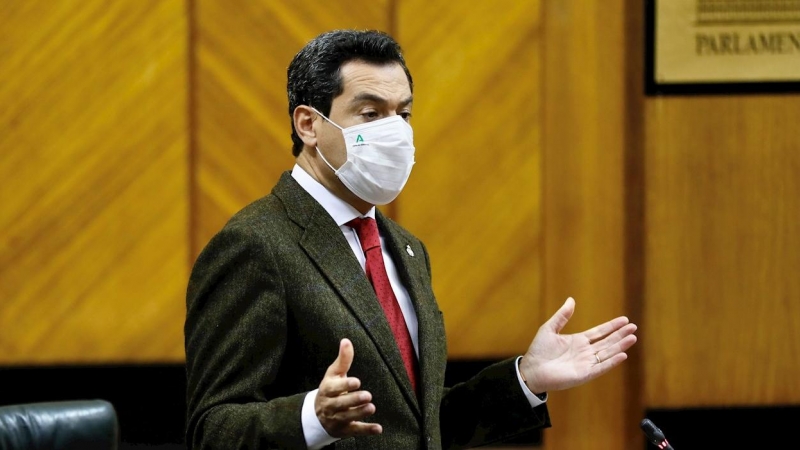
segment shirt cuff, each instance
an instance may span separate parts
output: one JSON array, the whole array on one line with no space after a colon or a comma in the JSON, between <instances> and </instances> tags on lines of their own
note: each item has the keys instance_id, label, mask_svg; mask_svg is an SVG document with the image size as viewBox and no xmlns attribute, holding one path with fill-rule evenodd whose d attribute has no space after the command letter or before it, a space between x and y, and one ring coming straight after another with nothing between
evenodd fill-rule
<instances>
[{"instance_id":1,"label":"shirt cuff","mask_svg":"<svg viewBox=\"0 0 800 450\"><path fill-rule=\"evenodd\" d=\"M538 396L530 391L526 384L523 380L519 370L519 362L522 358L522 356L517 358L515 364L515 368L519 384L524 394L532 407L535 407L545 403L547 400L547 393L541 394L542 396Z\"/></svg>"},{"instance_id":2,"label":"shirt cuff","mask_svg":"<svg viewBox=\"0 0 800 450\"><path fill-rule=\"evenodd\" d=\"M318 388L307 394L304 400L301 413L302 426L306 444L309 450L317 450L340 439L329 436L321 424L316 414L314 406Z\"/></svg>"}]
</instances>

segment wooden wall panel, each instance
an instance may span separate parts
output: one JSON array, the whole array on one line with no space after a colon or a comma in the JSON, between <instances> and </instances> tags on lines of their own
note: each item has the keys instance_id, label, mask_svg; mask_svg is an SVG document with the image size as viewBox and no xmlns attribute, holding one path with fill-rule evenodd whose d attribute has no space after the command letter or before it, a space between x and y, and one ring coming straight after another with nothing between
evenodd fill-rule
<instances>
[{"instance_id":1,"label":"wooden wall panel","mask_svg":"<svg viewBox=\"0 0 800 450\"><path fill-rule=\"evenodd\" d=\"M193 113L195 126L194 165L196 179L193 190L196 207L193 223L193 258L233 214L247 204L269 193L282 172L291 168L295 162L291 152L291 127L286 90L286 70L293 56L311 39L322 32L337 28L367 28L388 31L390 14L387 0L366 0L342 2L299 2L287 0L194 0L195 42L193 64L196 69Z\"/></svg>"},{"instance_id":2,"label":"wooden wall panel","mask_svg":"<svg viewBox=\"0 0 800 450\"><path fill-rule=\"evenodd\" d=\"M645 345L646 405L656 407L797 404L800 400L800 258L800 151L796 126L800 119L800 99L796 95L649 98L646 105L647 271L645 321L648 329Z\"/></svg>"},{"instance_id":3,"label":"wooden wall panel","mask_svg":"<svg viewBox=\"0 0 800 450\"><path fill-rule=\"evenodd\" d=\"M631 2L592 0L553 1L543 2L543 53L544 77L541 88L543 99L543 169L544 303L548 310L556 310L569 295L576 299L576 312L564 332L577 332L620 315L626 315L636 323L637 311L629 292L628 271L635 272L638 261L631 264L626 255L627 240L637 237L628 233L626 156L631 130L637 123L626 120L631 113L628 99L630 61L640 61L641 55L630 54L626 31ZM639 390L635 377L639 348L633 347L625 363L599 379L570 390L551 393L548 402L554 426L544 432L545 449L642 449L643 441L638 425L641 418L632 406Z\"/></svg>"},{"instance_id":4,"label":"wooden wall panel","mask_svg":"<svg viewBox=\"0 0 800 450\"><path fill-rule=\"evenodd\" d=\"M541 192L540 1L503 2L502 8L491 2L474 2L462 7L445 0L410 0L397 2L396 37L404 48L415 83L413 120L418 158L407 186L396 202L397 219L425 241L432 259L433 285L445 318L450 356L457 358L486 358L503 357L524 352L544 319L541 301Z\"/></svg>"},{"instance_id":5,"label":"wooden wall panel","mask_svg":"<svg viewBox=\"0 0 800 450\"><path fill-rule=\"evenodd\" d=\"M99 362L182 360L184 303L188 254L187 225L188 221L186 97L186 25L184 1L11 1L0 4L0 180L0 351L0 364Z\"/></svg>"}]
</instances>

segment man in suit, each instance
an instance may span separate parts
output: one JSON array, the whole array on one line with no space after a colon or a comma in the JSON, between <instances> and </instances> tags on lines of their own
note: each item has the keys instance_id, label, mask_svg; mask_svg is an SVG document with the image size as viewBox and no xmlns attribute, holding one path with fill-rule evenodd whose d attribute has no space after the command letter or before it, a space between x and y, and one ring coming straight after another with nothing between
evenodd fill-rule
<instances>
[{"instance_id":1,"label":"man in suit","mask_svg":"<svg viewBox=\"0 0 800 450\"><path fill-rule=\"evenodd\" d=\"M288 87L295 168L284 173L270 194L240 210L208 244L195 263L187 291L186 342L188 411L186 441L190 449L334 448L339 449L421 449L464 448L501 441L549 425L546 392L573 387L600 376L626 359L626 350L635 343L635 325L622 316L578 334L559 334L575 309L571 298L538 330L526 354L489 366L469 381L445 389L444 380L447 352L442 314L432 293L430 259L423 243L374 207L392 201L404 187L414 161L413 136L410 125L413 83L399 47L391 37L381 32L341 30L322 34L306 45L295 57L288 68Z\"/></svg>"}]
</instances>

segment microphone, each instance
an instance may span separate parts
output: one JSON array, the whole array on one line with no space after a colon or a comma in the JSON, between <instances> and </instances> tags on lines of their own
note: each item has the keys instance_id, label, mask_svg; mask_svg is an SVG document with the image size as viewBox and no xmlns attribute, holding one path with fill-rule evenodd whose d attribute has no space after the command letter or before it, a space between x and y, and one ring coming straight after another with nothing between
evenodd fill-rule
<instances>
[{"instance_id":1,"label":"microphone","mask_svg":"<svg viewBox=\"0 0 800 450\"><path fill-rule=\"evenodd\" d=\"M660 449L665 450L675 450L670 445L666 439L663 433L653 422L648 419L643 419L640 426L646 435L649 441Z\"/></svg>"}]
</instances>

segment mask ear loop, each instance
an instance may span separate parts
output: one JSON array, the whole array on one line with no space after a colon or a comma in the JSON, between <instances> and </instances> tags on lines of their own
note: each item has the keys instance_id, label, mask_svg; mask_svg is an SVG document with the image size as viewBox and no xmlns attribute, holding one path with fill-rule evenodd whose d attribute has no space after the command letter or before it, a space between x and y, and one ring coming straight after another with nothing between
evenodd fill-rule
<instances>
[{"instance_id":1,"label":"mask ear loop","mask_svg":"<svg viewBox=\"0 0 800 450\"><path fill-rule=\"evenodd\" d=\"M321 151L318 146L315 146L315 148L322 159L329 168L338 176L338 170L333 167L327 160L324 156L324 155Z\"/></svg>"},{"instance_id":2,"label":"mask ear loop","mask_svg":"<svg viewBox=\"0 0 800 450\"><path fill-rule=\"evenodd\" d=\"M333 167L327 160L324 155L321 151L318 146L314 146L320 156L328 167L334 172L334 174L338 176L338 170ZM341 127L336 124L315 108L311 106L307 106L311 109L326 121L343 131Z\"/></svg>"},{"instance_id":3,"label":"mask ear loop","mask_svg":"<svg viewBox=\"0 0 800 450\"><path fill-rule=\"evenodd\" d=\"M307 106L311 109L324 119L324 120L328 122L337 128L342 131L344 131L344 129L332 121L327 117L312 106Z\"/></svg>"}]
</instances>

